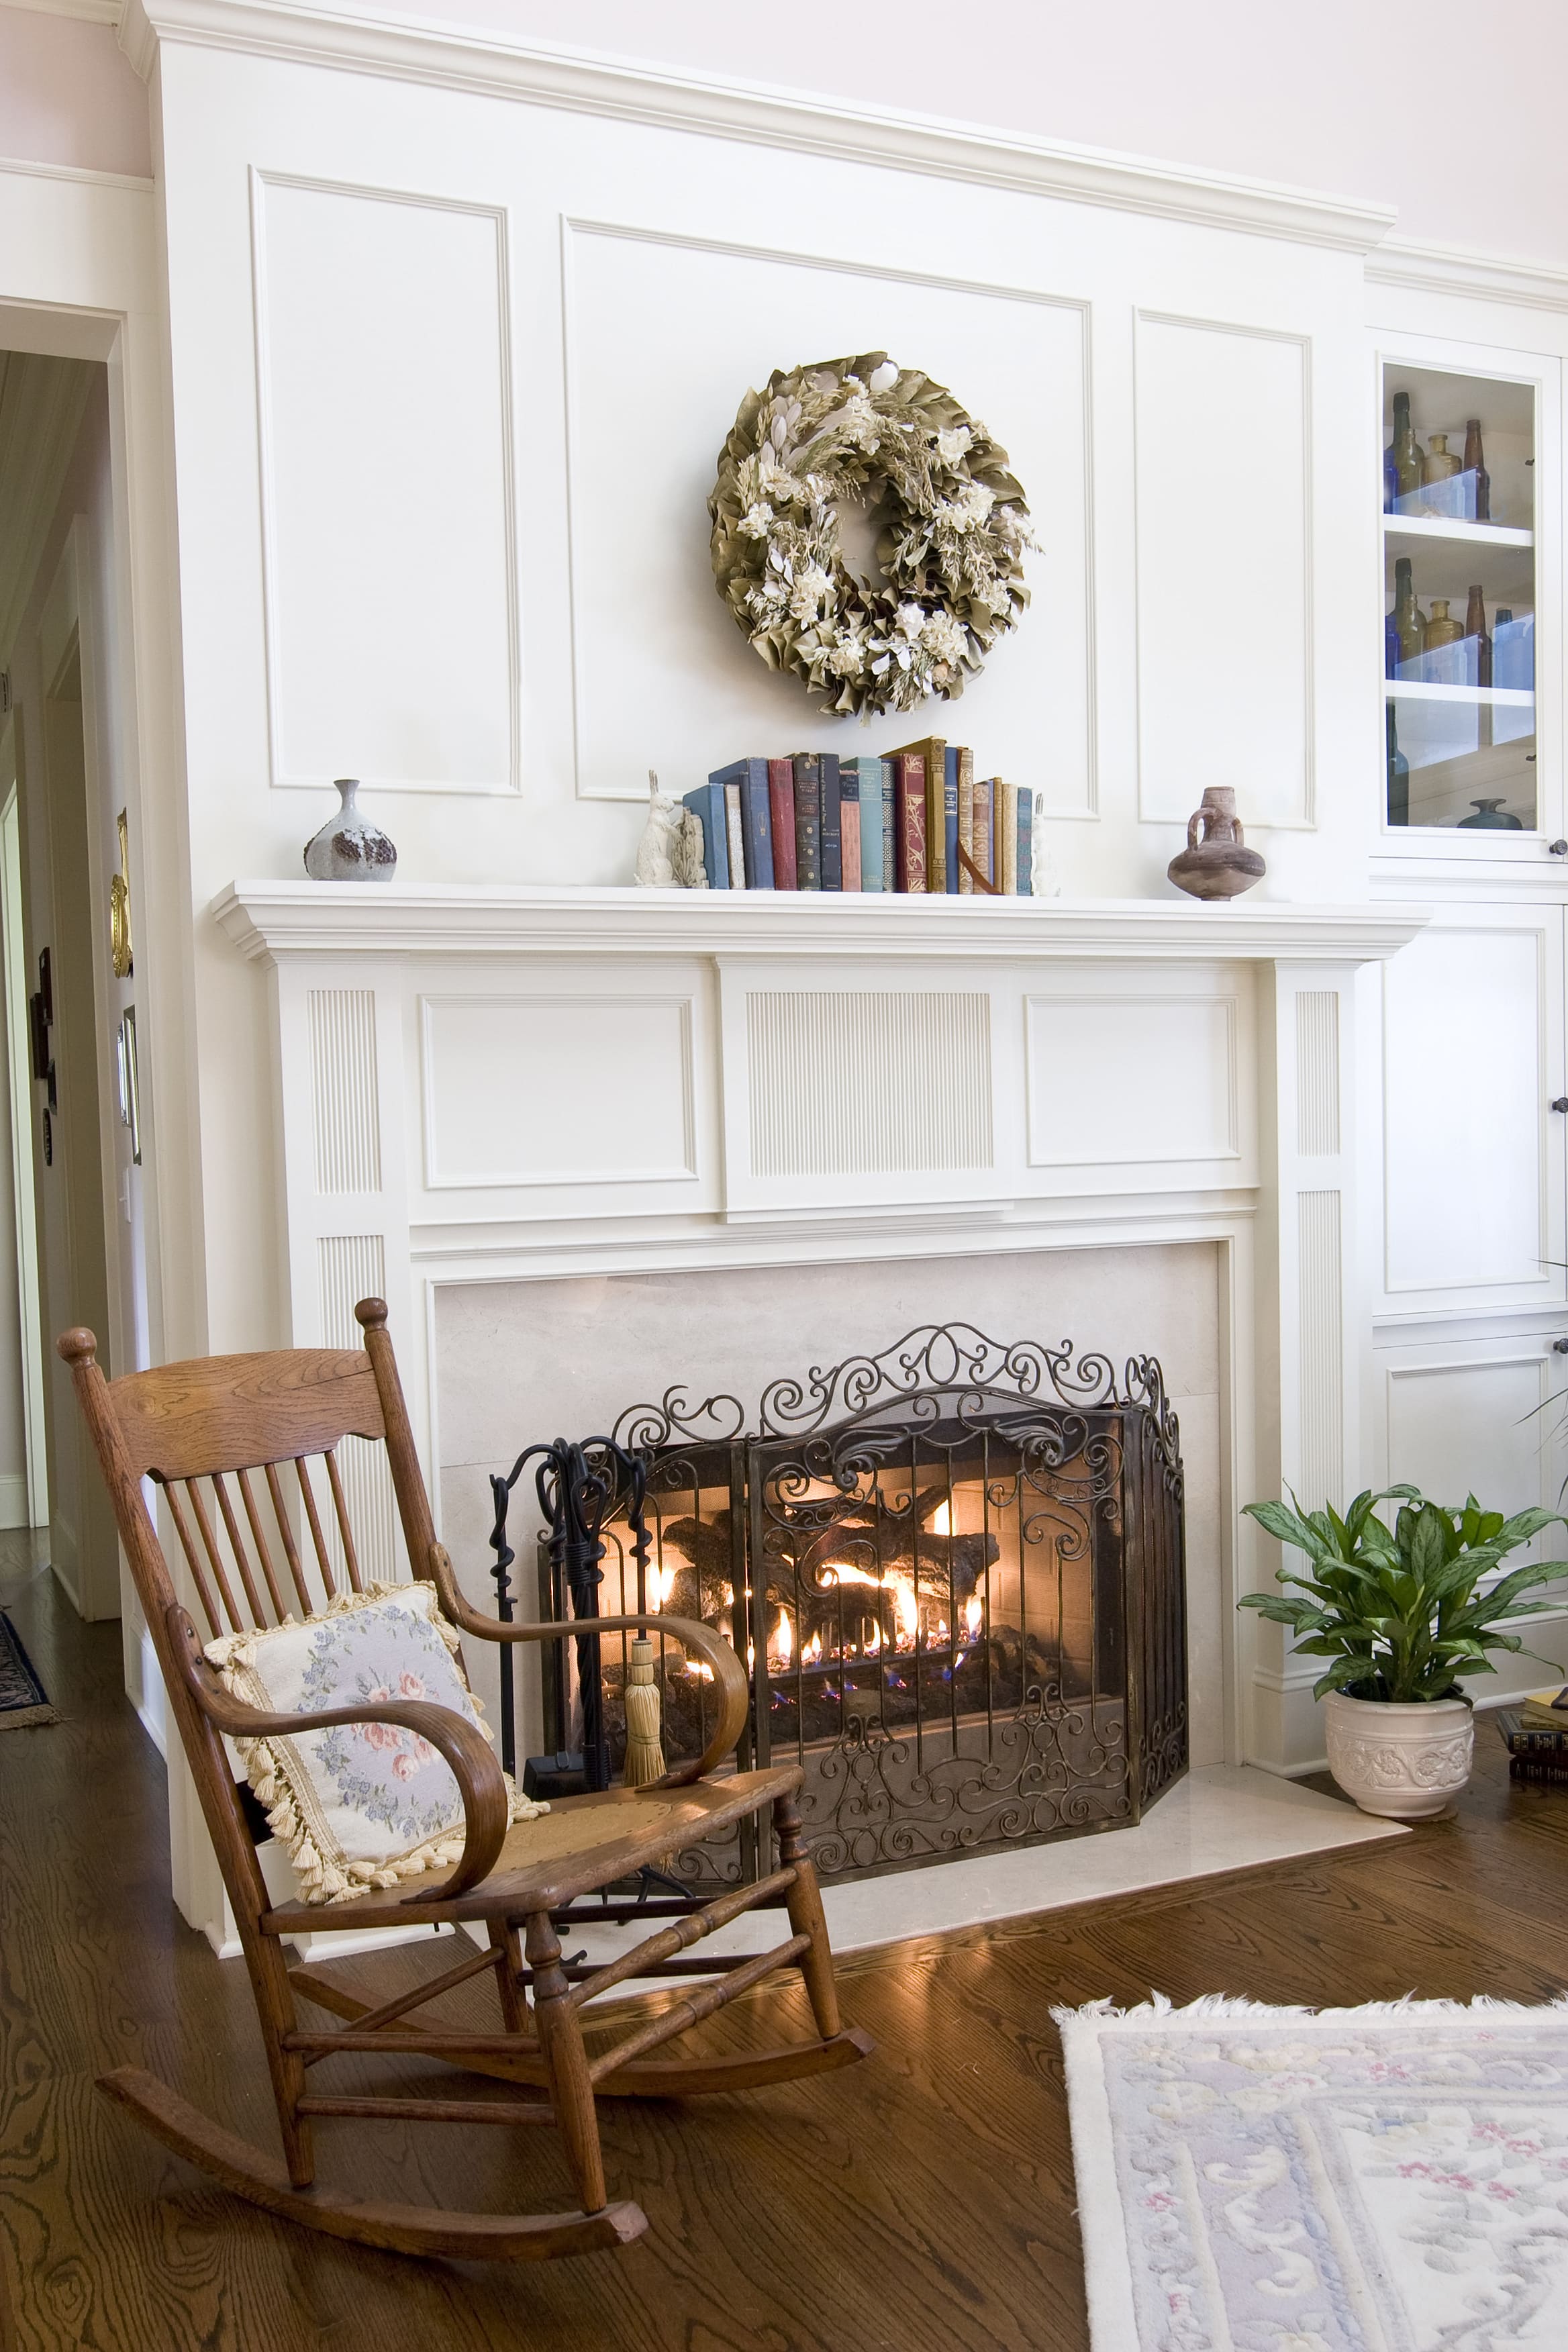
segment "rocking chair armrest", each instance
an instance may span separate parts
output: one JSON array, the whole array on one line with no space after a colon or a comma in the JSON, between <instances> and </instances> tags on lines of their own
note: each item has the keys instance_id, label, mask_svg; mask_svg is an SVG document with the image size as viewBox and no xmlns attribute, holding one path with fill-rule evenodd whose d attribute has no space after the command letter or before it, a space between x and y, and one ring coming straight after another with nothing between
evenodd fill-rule
<instances>
[{"instance_id":1,"label":"rocking chair armrest","mask_svg":"<svg viewBox=\"0 0 1568 2352\"><path fill-rule=\"evenodd\" d=\"M665 1635L698 1655L711 1673L719 1702L719 1721L700 1759L673 1766L653 1787L680 1786L705 1777L733 1753L750 1712L750 1688L745 1668L733 1649L714 1628L700 1621L657 1612L541 1622L505 1622L473 1609L459 1591L448 1554L439 1543L429 1549L428 1566L444 1610L454 1623L475 1637L500 1643L563 1641L589 1634L637 1630Z\"/></svg>"},{"instance_id":2,"label":"rocking chair armrest","mask_svg":"<svg viewBox=\"0 0 1568 2352\"><path fill-rule=\"evenodd\" d=\"M482 1882L496 1866L510 1822L510 1800L500 1764L483 1731L451 1709L430 1701L375 1701L314 1713L268 1713L246 1705L228 1693L203 1654L200 1637L188 1613L176 1602L165 1616L186 1689L207 1721L220 1733L235 1738L291 1738L340 1726L383 1723L408 1729L429 1743L447 1763L458 1783L465 1815L465 1844L455 1871L436 1891L422 1888L416 1899L424 1904L454 1896Z\"/></svg>"}]
</instances>

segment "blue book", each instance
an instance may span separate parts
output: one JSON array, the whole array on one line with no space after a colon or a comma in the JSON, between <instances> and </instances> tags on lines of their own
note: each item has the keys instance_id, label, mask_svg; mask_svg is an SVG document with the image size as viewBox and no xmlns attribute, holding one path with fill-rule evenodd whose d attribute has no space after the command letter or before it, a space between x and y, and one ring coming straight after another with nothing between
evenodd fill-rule
<instances>
[{"instance_id":1,"label":"blue book","mask_svg":"<svg viewBox=\"0 0 1568 2352\"><path fill-rule=\"evenodd\" d=\"M710 775L709 783L721 790L731 782L739 785L743 844L744 886L748 889L774 888L768 765L765 756L737 761Z\"/></svg>"},{"instance_id":2,"label":"blue book","mask_svg":"<svg viewBox=\"0 0 1568 2352\"><path fill-rule=\"evenodd\" d=\"M957 853L958 842L958 776L960 753L957 746L948 745L944 751L944 772L942 806L945 850L945 890L948 895L959 895L960 869Z\"/></svg>"},{"instance_id":3,"label":"blue book","mask_svg":"<svg viewBox=\"0 0 1568 2352\"><path fill-rule=\"evenodd\" d=\"M890 758L883 758L880 763L882 773L881 803L882 808L882 886L884 893L894 893L898 889L896 850L897 795L894 762Z\"/></svg>"},{"instance_id":4,"label":"blue book","mask_svg":"<svg viewBox=\"0 0 1568 2352\"><path fill-rule=\"evenodd\" d=\"M1016 895L1033 895L1032 876L1034 793L1029 789L1019 788L1017 801Z\"/></svg>"},{"instance_id":5,"label":"blue book","mask_svg":"<svg viewBox=\"0 0 1568 2352\"><path fill-rule=\"evenodd\" d=\"M839 755L825 751L819 757L820 795L820 887L823 891L843 892Z\"/></svg>"},{"instance_id":6,"label":"blue book","mask_svg":"<svg viewBox=\"0 0 1568 2352\"><path fill-rule=\"evenodd\" d=\"M683 805L699 815L703 829L703 859L710 889L727 889L731 888L724 791L722 784L709 782L683 795Z\"/></svg>"},{"instance_id":7,"label":"blue book","mask_svg":"<svg viewBox=\"0 0 1568 2352\"><path fill-rule=\"evenodd\" d=\"M860 855L860 891L879 893L884 889L883 868L883 763L879 759L862 757L841 764L841 780L853 770L858 780Z\"/></svg>"}]
</instances>

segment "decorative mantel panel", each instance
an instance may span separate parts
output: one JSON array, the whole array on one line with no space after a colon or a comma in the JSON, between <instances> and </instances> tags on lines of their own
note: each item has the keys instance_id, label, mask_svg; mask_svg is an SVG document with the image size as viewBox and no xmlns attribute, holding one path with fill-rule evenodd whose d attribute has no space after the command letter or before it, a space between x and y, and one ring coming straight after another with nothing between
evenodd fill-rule
<instances>
[{"instance_id":1,"label":"decorative mantel panel","mask_svg":"<svg viewBox=\"0 0 1568 2352\"><path fill-rule=\"evenodd\" d=\"M213 911L238 951L272 968L293 1339L352 1345L352 1299L374 1275L387 1295L418 1425L431 1446L442 1404L430 1376L434 1295L438 1286L801 1260L854 1265L869 1250L908 1257L1204 1238L1226 1246L1229 1358L1220 1448L1229 1478L1221 1538L1231 1591L1255 1580L1251 1528L1237 1505L1286 1481L1325 1492L1353 1482L1361 1448L1356 1367L1368 1323L1354 1231L1355 972L1413 938L1426 916L1403 908L898 898L267 884L234 885ZM1287 1769L1312 1760L1309 1688L1281 1654L1260 1650L1230 1682L1228 1748Z\"/></svg>"}]
</instances>

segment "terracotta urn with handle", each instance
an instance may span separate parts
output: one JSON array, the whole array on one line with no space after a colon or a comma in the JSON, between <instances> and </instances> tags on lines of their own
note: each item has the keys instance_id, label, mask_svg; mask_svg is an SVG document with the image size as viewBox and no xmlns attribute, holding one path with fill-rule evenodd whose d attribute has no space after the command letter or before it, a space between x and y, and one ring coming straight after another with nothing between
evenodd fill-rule
<instances>
[{"instance_id":1,"label":"terracotta urn with handle","mask_svg":"<svg viewBox=\"0 0 1568 2352\"><path fill-rule=\"evenodd\" d=\"M1169 863L1168 877L1179 888L1203 900L1226 900L1253 887L1267 870L1262 855L1246 846L1242 825L1237 816L1234 787L1215 786L1205 789L1200 807L1188 821L1187 845Z\"/></svg>"}]
</instances>

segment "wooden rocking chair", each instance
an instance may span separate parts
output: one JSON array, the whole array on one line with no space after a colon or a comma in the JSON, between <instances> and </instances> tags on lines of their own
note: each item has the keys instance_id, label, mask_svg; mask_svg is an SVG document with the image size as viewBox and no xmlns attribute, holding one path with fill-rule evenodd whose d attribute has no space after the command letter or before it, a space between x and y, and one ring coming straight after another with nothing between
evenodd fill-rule
<instances>
[{"instance_id":1,"label":"wooden rocking chair","mask_svg":"<svg viewBox=\"0 0 1568 2352\"><path fill-rule=\"evenodd\" d=\"M462 1632L494 1642L562 1642L570 1626L499 1622L468 1606L435 1534L381 1301L358 1306L364 1351L294 1350L192 1360L106 1382L89 1330L69 1330L58 1341L91 1433L244 1948L277 2105L285 2165L219 2126L147 2072L122 2067L98 2083L163 2144L244 2198L317 2231L410 2254L542 2259L626 2244L647 2226L637 2204L606 2201L595 2095L667 2097L756 2086L855 2063L873 2045L840 2023L823 1910L794 1798L803 1776L794 1765L710 1778L733 1750L747 1713L747 1678L731 1646L705 1623L658 1615L603 1618L601 1631L645 1630L671 1639L711 1670L720 1720L704 1753L652 1785L554 1801L548 1858L530 1860L531 1822L510 1827L501 1770L486 1739L466 1718L429 1702L367 1704L310 1716L260 1714L230 1696L203 1655L203 1636L178 1599L141 1487L147 1475L163 1488L211 1637L308 1614L335 1592L316 1454L321 1457L348 1585L363 1589L336 1447L346 1433L384 1443L410 1564L436 1585L443 1612ZM448 1763L463 1796L467 1838L458 1864L441 1885L365 1893L322 1906L271 1901L222 1739L374 1721L420 1734ZM575 2211L497 2216L360 2200L313 2186L315 2118L557 2126L581 2203ZM557 1931L579 1901L771 1805L782 1866L682 1916L605 1967L563 1962ZM374 2005L286 1960L282 1939L304 1931L484 1921L489 1944L401 1998ZM694 1972L675 1955L755 1905L784 1897L791 1935L759 1957L698 1960L695 1970L712 1977L592 2056L584 2043L584 2004L620 1982ZM650 2061L647 2054L787 1965L802 1973L819 2037L751 2055ZM337 2053L422 2054L548 2095L506 2101L337 2095L310 2087L314 2066ZM410 2014L486 1969L494 1971L501 2017L493 2034L416 2028ZM300 2028L299 1996L348 2022L334 2032ZM262 1524L268 1500L285 1570L281 1578ZM311 1595L310 1549L322 1591Z\"/></svg>"}]
</instances>

